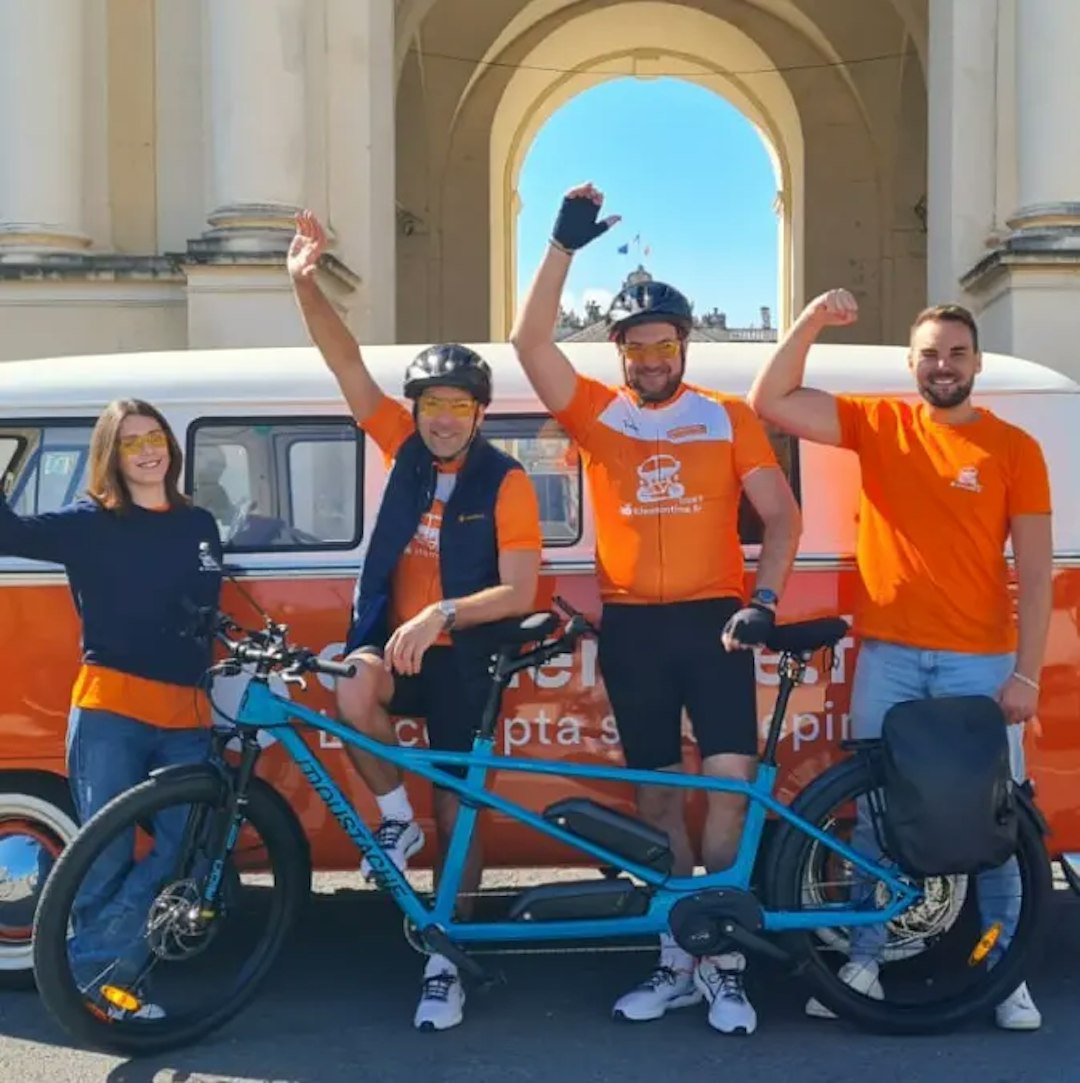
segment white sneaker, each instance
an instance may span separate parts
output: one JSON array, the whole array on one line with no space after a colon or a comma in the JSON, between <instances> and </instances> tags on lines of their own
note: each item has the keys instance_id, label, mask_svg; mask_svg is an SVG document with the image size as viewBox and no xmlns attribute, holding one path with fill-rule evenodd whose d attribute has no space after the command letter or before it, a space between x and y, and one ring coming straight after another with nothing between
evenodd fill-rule
<instances>
[{"instance_id":1,"label":"white sneaker","mask_svg":"<svg viewBox=\"0 0 1080 1083\"><path fill-rule=\"evenodd\" d=\"M1042 1019L1041 1014L1035 1005L1025 983L1023 983L1004 1001L996 1009L996 1023L1000 1028L1010 1030L1036 1030L1040 1028Z\"/></svg>"},{"instance_id":2,"label":"white sneaker","mask_svg":"<svg viewBox=\"0 0 1080 1083\"><path fill-rule=\"evenodd\" d=\"M708 1021L713 1028L725 1034L741 1033L749 1035L755 1031L757 1021L756 1012L746 996L743 981L745 958L740 952L722 955L703 957L694 973L695 984L710 1003Z\"/></svg>"},{"instance_id":3,"label":"white sneaker","mask_svg":"<svg viewBox=\"0 0 1080 1083\"><path fill-rule=\"evenodd\" d=\"M884 1000L884 991L879 979L879 968L877 962L848 962L841 967L838 973L839 979L855 991L875 1000ZM808 1016L824 1019L836 1019L835 1013L815 998L810 998L805 1007L805 1011Z\"/></svg>"},{"instance_id":4,"label":"white sneaker","mask_svg":"<svg viewBox=\"0 0 1080 1083\"><path fill-rule=\"evenodd\" d=\"M427 1031L448 1029L462 1022L465 996L458 972L454 966L441 956L433 955L428 961L425 970L421 997L414 1016L414 1025L417 1029Z\"/></svg>"},{"instance_id":5,"label":"white sneaker","mask_svg":"<svg viewBox=\"0 0 1080 1083\"><path fill-rule=\"evenodd\" d=\"M662 951L659 964L645 981L621 997L613 1006L612 1013L614 1018L629 1021L649 1021L662 1017L666 1011L699 1003L703 997L695 985L693 976L694 968L693 958L686 954L681 958L673 953Z\"/></svg>"},{"instance_id":6,"label":"white sneaker","mask_svg":"<svg viewBox=\"0 0 1080 1083\"><path fill-rule=\"evenodd\" d=\"M409 857L419 851L424 844L425 838L423 831L415 821L383 820L375 833L376 840L389 855L399 870L404 871ZM366 856L361 863L361 874L367 881L374 880L374 873Z\"/></svg>"}]
</instances>

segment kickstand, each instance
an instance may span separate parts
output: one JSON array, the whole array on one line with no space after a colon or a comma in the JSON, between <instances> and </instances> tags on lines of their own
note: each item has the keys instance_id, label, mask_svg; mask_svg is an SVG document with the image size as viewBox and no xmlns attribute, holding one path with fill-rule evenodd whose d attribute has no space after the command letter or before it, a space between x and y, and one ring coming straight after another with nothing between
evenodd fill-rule
<instances>
[{"instance_id":1,"label":"kickstand","mask_svg":"<svg viewBox=\"0 0 1080 1083\"><path fill-rule=\"evenodd\" d=\"M442 930L433 926L420 931L420 936L426 945L455 964L461 972L470 975L479 990L485 992L495 987L506 983L506 978L501 970L489 971L450 940Z\"/></svg>"}]
</instances>

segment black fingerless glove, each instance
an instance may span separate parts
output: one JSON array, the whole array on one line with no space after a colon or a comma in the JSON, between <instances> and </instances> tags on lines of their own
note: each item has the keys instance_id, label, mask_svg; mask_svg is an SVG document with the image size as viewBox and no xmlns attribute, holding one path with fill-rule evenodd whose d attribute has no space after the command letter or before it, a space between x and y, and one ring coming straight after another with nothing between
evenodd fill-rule
<instances>
[{"instance_id":1,"label":"black fingerless glove","mask_svg":"<svg viewBox=\"0 0 1080 1083\"><path fill-rule=\"evenodd\" d=\"M734 613L725 626L723 634L728 635L744 645L759 645L765 643L775 624L775 614L770 608L754 604L750 604Z\"/></svg>"},{"instance_id":2,"label":"black fingerless glove","mask_svg":"<svg viewBox=\"0 0 1080 1083\"><path fill-rule=\"evenodd\" d=\"M589 196L565 197L553 230L552 238L556 245L565 251L571 253L583 247L610 228L609 224L603 221L597 222L597 216L601 209Z\"/></svg>"}]
</instances>

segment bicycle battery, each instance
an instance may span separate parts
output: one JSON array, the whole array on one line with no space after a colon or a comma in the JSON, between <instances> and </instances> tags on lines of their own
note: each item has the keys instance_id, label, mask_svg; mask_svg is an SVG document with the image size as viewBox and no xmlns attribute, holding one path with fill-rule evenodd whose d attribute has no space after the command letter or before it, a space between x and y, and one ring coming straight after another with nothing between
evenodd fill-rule
<instances>
[{"instance_id":1,"label":"bicycle battery","mask_svg":"<svg viewBox=\"0 0 1080 1083\"><path fill-rule=\"evenodd\" d=\"M545 820L575 835L620 855L629 861L668 875L673 865L673 856L667 834L635 818L586 798L570 798L553 804L544 810L543 816Z\"/></svg>"}]
</instances>

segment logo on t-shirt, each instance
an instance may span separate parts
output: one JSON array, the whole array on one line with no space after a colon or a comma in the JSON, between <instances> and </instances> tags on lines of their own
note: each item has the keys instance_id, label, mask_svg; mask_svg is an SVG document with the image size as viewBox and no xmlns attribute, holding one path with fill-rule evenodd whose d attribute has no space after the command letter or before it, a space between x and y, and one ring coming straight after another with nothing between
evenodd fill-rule
<instances>
[{"instance_id":1,"label":"logo on t-shirt","mask_svg":"<svg viewBox=\"0 0 1080 1083\"><path fill-rule=\"evenodd\" d=\"M636 504L626 503L621 506L621 514L625 516L674 513L693 513L701 510L704 501L701 497L687 496L685 486L680 479L682 464L680 460L671 454L661 453L647 457L637 468Z\"/></svg>"},{"instance_id":2,"label":"logo on t-shirt","mask_svg":"<svg viewBox=\"0 0 1080 1083\"><path fill-rule=\"evenodd\" d=\"M405 551L405 555L416 556L437 557L439 553L440 534L442 522L442 504L436 503L430 510L423 515L415 533Z\"/></svg>"},{"instance_id":3,"label":"logo on t-shirt","mask_svg":"<svg viewBox=\"0 0 1080 1083\"><path fill-rule=\"evenodd\" d=\"M212 553L209 541L200 541L198 549L198 558L201 571L216 572L221 572L221 566Z\"/></svg>"},{"instance_id":4,"label":"logo on t-shirt","mask_svg":"<svg viewBox=\"0 0 1080 1083\"><path fill-rule=\"evenodd\" d=\"M955 480L951 483L953 487L959 488L971 492L982 492L982 487L978 478L978 469L974 466L965 466L960 469Z\"/></svg>"}]
</instances>

